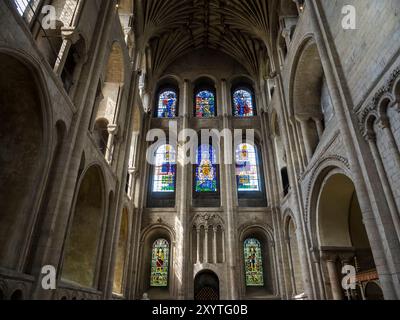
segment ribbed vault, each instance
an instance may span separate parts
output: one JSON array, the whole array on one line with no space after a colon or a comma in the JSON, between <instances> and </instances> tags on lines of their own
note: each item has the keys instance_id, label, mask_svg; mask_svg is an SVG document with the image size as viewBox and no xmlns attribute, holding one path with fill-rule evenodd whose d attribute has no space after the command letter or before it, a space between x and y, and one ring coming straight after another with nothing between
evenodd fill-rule
<instances>
[{"instance_id":1,"label":"ribbed vault","mask_svg":"<svg viewBox=\"0 0 400 320\"><path fill-rule=\"evenodd\" d=\"M179 57L193 50L204 48L209 48L219 50L231 56L243 65L252 76L259 76L267 64L269 53L268 45L269 33L269 4L276 1L260 0L135 0L135 30L139 47L146 53L148 76L153 77L160 75L166 67Z\"/></svg>"}]
</instances>

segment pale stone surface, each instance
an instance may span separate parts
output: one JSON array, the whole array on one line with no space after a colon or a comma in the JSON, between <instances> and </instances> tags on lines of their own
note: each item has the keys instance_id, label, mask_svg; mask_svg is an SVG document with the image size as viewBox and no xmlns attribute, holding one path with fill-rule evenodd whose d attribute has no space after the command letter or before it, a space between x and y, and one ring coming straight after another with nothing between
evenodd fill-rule
<instances>
[{"instance_id":1,"label":"pale stone surface","mask_svg":"<svg viewBox=\"0 0 400 320\"><path fill-rule=\"evenodd\" d=\"M220 299L345 299L356 294L341 289L341 266L348 264L355 265L361 285L357 299L380 298L370 285L377 284L386 299L400 299L400 54L400 5L398 0L375 0L267 1L268 10L263 11L262 0L209 1L209 6L196 6L194 16L190 14L192 1L172 0L167 3L171 10L146 12L143 6L133 7L133 1L114 1L56 0L58 27L47 34L30 20L31 13L19 16L12 0L0 1L0 139L2 148L0 152L0 299L193 299L201 286L197 281L204 272L218 277ZM176 88L179 95L177 129L254 129L260 155L265 195L258 199L242 199L236 191L235 164L224 164L225 154L220 151L219 195L213 198L195 198L192 191L194 167L178 162L175 197L161 202L166 206L154 208L149 193L152 168L146 161L146 135L150 129L162 129L168 134L169 120L154 118L158 90L166 86ZM245 285L243 242L252 236L260 241L263 255L264 287L252 288ZM168 288L150 288L151 245L160 237L170 243ZM194 89L205 82L216 92L217 117L200 120L194 116ZM246 85L253 89L257 116L245 119L235 118L232 113L232 89ZM40 270L44 265L53 265L57 271L57 291L42 290ZM356 8L357 30L343 30L343 5L352 5ZM253 1L260 10L247 16L245 4ZM184 156L183 144L177 146L178 159Z\"/></svg>"}]
</instances>

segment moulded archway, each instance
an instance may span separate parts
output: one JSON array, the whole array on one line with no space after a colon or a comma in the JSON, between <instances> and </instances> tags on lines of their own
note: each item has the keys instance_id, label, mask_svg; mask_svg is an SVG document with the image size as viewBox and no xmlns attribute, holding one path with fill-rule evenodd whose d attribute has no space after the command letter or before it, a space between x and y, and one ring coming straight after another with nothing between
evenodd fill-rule
<instances>
[{"instance_id":1,"label":"moulded archway","mask_svg":"<svg viewBox=\"0 0 400 320\"><path fill-rule=\"evenodd\" d=\"M194 300L199 301L205 300L206 301L215 301L220 299L220 282L218 277L213 271L205 270L198 273L195 278L194 283Z\"/></svg>"},{"instance_id":2,"label":"moulded archway","mask_svg":"<svg viewBox=\"0 0 400 320\"><path fill-rule=\"evenodd\" d=\"M62 275L62 280L86 287L96 287L96 282L99 266L99 259L101 251L101 242L105 203L104 194L104 185L101 170L96 166L92 166L86 172L82 178L77 191L75 202L74 211L64 252L64 257Z\"/></svg>"},{"instance_id":3,"label":"moulded archway","mask_svg":"<svg viewBox=\"0 0 400 320\"><path fill-rule=\"evenodd\" d=\"M114 274L114 279L113 292L119 294L123 294L126 262L127 262L129 231L129 216L128 211L125 207L122 213L120 230L118 243L117 246L117 254L115 267Z\"/></svg>"},{"instance_id":4,"label":"moulded archway","mask_svg":"<svg viewBox=\"0 0 400 320\"><path fill-rule=\"evenodd\" d=\"M0 157L0 266L9 269L15 269L24 257L20 254L28 243L28 237L35 217L35 200L44 177L44 169L47 162L47 137L46 110L42 93L45 89L39 86L37 76L29 66L10 54L0 52L0 65L1 69L0 78L0 144L2 149Z\"/></svg>"},{"instance_id":5,"label":"moulded archway","mask_svg":"<svg viewBox=\"0 0 400 320\"><path fill-rule=\"evenodd\" d=\"M359 274L376 269L367 234L362 219L362 214L355 189L353 181L339 169L333 169L325 176L320 187L317 205L317 216L316 222L318 243L323 259L323 275L329 283L329 287L327 288L328 296L336 300L344 298L345 294L340 283L340 273L342 265L350 265L354 266Z\"/></svg>"},{"instance_id":6,"label":"moulded archway","mask_svg":"<svg viewBox=\"0 0 400 320\"><path fill-rule=\"evenodd\" d=\"M173 259L174 261L174 243L173 241L174 237L172 232L169 227L162 225L151 226L148 230L146 230L142 237L140 255L141 255L139 267L140 267L138 282L139 286L139 297L141 298L146 292L151 300L159 300L172 299L174 298L173 294L175 285L174 266ZM152 284L152 261L155 256L153 253L154 245L158 240L162 240L166 241L168 249L168 256L163 256L163 266L167 268L167 275L166 284L156 285Z\"/></svg>"}]
</instances>

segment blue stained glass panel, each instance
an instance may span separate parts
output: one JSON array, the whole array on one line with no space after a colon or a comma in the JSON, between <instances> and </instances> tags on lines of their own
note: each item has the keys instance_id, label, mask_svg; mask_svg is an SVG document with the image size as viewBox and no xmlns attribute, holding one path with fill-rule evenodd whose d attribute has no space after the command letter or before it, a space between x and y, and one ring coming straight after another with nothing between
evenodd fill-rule
<instances>
[{"instance_id":1,"label":"blue stained glass panel","mask_svg":"<svg viewBox=\"0 0 400 320\"><path fill-rule=\"evenodd\" d=\"M172 118L176 117L177 100L177 96L176 92L169 90L168 91L164 91L160 93L158 103L158 109L157 114L158 118Z\"/></svg>"},{"instance_id":2,"label":"blue stained glass panel","mask_svg":"<svg viewBox=\"0 0 400 320\"><path fill-rule=\"evenodd\" d=\"M210 91L205 90L197 93L196 98L196 117L201 118L210 118L215 116L215 98L214 94Z\"/></svg>"},{"instance_id":3,"label":"blue stained glass panel","mask_svg":"<svg viewBox=\"0 0 400 320\"><path fill-rule=\"evenodd\" d=\"M251 92L241 89L240 90L236 90L233 95L234 111L233 109L234 115L234 116L239 117L251 117L255 115L254 111L253 98Z\"/></svg>"}]
</instances>

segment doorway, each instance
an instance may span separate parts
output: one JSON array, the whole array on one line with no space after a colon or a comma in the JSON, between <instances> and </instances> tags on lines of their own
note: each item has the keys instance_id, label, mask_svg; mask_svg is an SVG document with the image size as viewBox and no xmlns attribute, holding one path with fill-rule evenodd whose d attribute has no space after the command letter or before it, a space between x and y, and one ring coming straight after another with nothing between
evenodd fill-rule
<instances>
[{"instance_id":1,"label":"doorway","mask_svg":"<svg viewBox=\"0 0 400 320\"><path fill-rule=\"evenodd\" d=\"M209 271L203 271L198 274L195 278L194 287L194 299L197 301L216 301L220 299L219 279L217 275L213 272Z\"/></svg>"}]
</instances>

